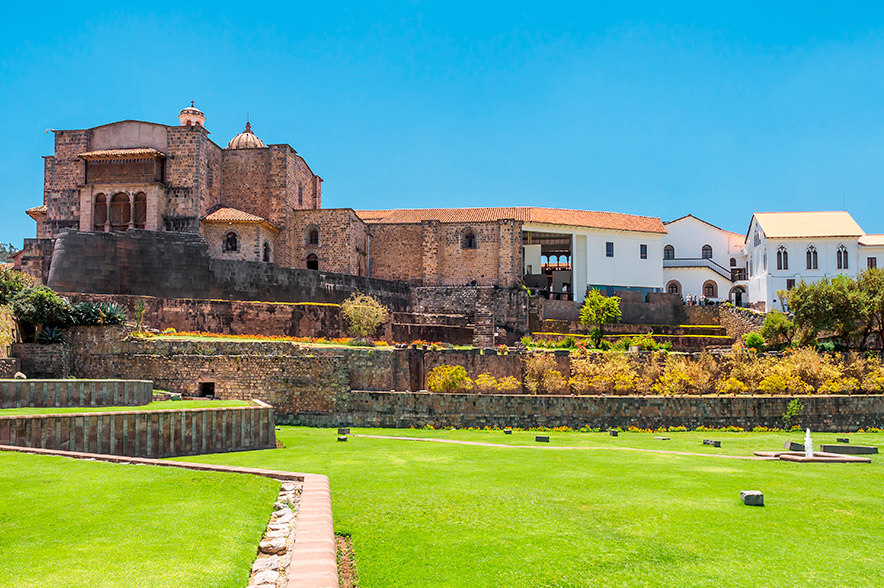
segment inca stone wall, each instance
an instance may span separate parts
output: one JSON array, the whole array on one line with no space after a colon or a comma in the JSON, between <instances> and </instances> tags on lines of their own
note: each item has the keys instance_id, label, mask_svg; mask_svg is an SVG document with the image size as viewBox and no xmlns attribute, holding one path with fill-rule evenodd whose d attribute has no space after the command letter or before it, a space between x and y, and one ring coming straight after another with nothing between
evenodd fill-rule
<instances>
[{"instance_id":1,"label":"inca stone wall","mask_svg":"<svg viewBox=\"0 0 884 588\"><path fill-rule=\"evenodd\" d=\"M0 408L43 407L129 406L145 405L151 402L153 386L151 381L139 380L18 380L0 380Z\"/></svg>"},{"instance_id":2,"label":"inca stone wall","mask_svg":"<svg viewBox=\"0 0 884 588\"><path fill-rule=\"evenodd\" d=\"M12 343L11 348L11 354L19 360L19 370L29 378L39 379L44 378L68 378L72 373L70 348L65 344Z\"/></svg>"},{"instance_id":3,"label":"inca stone wall","mask_svg":"<svg viewBox=\"0 0 884 588\"><path fill-rule=\"evenodd\" d=\"M275 448L276 442L272 407L250 407L212 408L184 410L74 413L42 415L0 416L0 445L152 458L159 458L210 453Z\"/></svg>"},{"instance_id":4,"label":"inca stone wall","mask_svg":"<svg viewBox=\"0 0 884 588\"><path fill-rule=\"evenodd\" d=\"M644 428L683 426L689 428L738 426L748 430L756 426L781 427L783 413L792 397L667 397L480 395L385 392L353 392L340 399L333 414L280 416L281 422L318 426L405 427L431 425L438 427L550 427L565 426L576 428L585 426L601 428L634 426ZM884 425L884 395L864 396L797 396L806 407L795 421L796 425L820 431L848 431Z\"/></svg>"}]
</instances>

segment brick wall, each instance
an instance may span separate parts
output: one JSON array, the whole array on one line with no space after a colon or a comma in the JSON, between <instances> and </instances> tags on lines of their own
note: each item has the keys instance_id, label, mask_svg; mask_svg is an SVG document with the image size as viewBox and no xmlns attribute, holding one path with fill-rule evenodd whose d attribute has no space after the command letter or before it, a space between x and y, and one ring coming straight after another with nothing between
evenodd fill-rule
<instances>
[{"instance_id":1,"label":"brick wall","mask_svg":"<svg viewBox=\"0 0 884 588\"><path fill-rule=\"evenodd\" d=\"M4 445L151 458L159 458L210 453L276 448L273 411L270 407L247 407L198 409L13 416L0 416L0 445Z\"/></svg>"},{"instance_id":2,"label":"brick wall","mask_svg":"<svg viewBox=\"0 0 884 588\"><path fill-rule=\"evenodd\" d=\"M781 417L792 397L665 397L486 395L379 392L352 392L339 402L336 413L325 415L303 415L281 416L280 422L317 426L405 427L431 425L438 427L507 427L568 426L574 428L585 426L602 428L635 426L645 428L668 426L684 426L688 428L739 426L748 430L755 426L782 427ZM800 396L805 409L795 424L821 431L852 431L867 427L881 427L884 422L884 395L868 396Z\"/></svg>"},{"instance_id":3,"label":"brick wall","mask_svg":"<svg viewBox=\"0 0 884 588\"><path fill-rule=\"evenodd\" d=\"M152 381L140 380L0 380L0 408L36 407L110 406L132 406L145 405L151 402L153 386Z\"/></svg>"}]
</instances>

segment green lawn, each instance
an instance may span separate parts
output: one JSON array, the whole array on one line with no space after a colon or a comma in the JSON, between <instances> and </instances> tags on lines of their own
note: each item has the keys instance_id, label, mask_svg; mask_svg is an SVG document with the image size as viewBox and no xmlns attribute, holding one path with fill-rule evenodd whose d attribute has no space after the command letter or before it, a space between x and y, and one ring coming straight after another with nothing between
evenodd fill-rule
<instances>
[{"instance_id":1,"label":"green lawn","mask_svg":"<svg viewBox=\"0 0 884 588\"><path fill-rule=\"evenodd\" d=\"M35 407L0 409L0 416L69 413L137 411L207 408L238 407L249 406L250 402L237 400L193 400L191 401L155 401L145 405L136 406L68 407Z\"/></svg>"},{"instance_id":2,"label":"green lawn","mask_svg":"<svg viewBox=\"0 0 884 588\"><path fill-rule=\"evenodd\" d=\"M0 586L91 587L143 586L148 587L245 587L258 544L280 485L273 480L252 476L191 471L159 467L122 465L0 451Z\"/></svg>"},{"instance_id":3,"label":"green lawn","mask_svg":"<svg viewBox=\"0 0 884 588\"><path fill-rule=\"evenodd\" d=\"M880 551L884 528L884 460L874 455L872 464L796 464L591 448L624 447L749 456L754 449L780 449L785 439L801 440L802 434L667 433L671 441L654 440L654 434L623 433L617 439L601 433L551 433L551 447L578 446L589 449L524 449L358 438L339 444L334 430L284 427L277 433L288 449L185 458L191 460L328 474L331 481L336 531L352 534L361 588L400 586L818 586L881 586L884 564ZM534 434L467 431L352 430L356 433L417 436L535 446ZM744 489L764 490L766 507L743 507L738 494ZM884 434L850 435L852 442L884 445ZM700 444L703 438L721 439L724 446L718 450ZM817 434L814 443L834 442L835 434Z\"/></svg>"}]
</instances>

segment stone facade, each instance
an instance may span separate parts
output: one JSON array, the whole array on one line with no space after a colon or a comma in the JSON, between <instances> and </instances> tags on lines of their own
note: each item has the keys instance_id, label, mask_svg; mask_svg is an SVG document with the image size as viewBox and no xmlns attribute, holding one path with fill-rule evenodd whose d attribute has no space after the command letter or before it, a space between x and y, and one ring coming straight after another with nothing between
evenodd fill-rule
<instances>
[{"instance_id":1,"label":"stone facade","mask_svg":"<svg viewBox=\"0 0 884 588\"><path fill-rule=\"evenodd\" d=\"M0 380L0 408L39 407L132 406L146 405L152 401L153 382L142 380L12 380Z\"/></svg>"},{"instance_id":2,"label":"stone facade","mask_svg":"<svg viewBox=\"0 0 884 588\"><path fill-rule=\"evenodd\" d=\"M70 351L69 346L62 344L14 343L11 350L13 356L19 359L19 370L29 378L68 378L72 373L72 368Z\"/></svg>"}]
</instances>

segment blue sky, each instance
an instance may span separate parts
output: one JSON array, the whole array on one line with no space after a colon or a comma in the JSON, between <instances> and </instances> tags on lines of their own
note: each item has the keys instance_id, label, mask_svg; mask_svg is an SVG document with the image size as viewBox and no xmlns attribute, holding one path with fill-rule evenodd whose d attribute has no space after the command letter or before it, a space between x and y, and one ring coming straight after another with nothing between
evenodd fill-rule
<instances>
[{"instance_id":1,"label":"blue sky","mask_svg":"<svg viewBox=\"0 0 884 588\"><path fill-rule=\"evenodd\" d=\"M121 4L37 3L7 7L0 28L0 109L5 140L0 148L0 241L17 243L34 234L34 224L22 210L42 203L42 156L52 154L51 128L84 128L127 118L176 124L178 111L193 99L206 114L211 138L222 145L243 128L247 114L264 143L291 143L324 180L323 206L363 208L533 205L619 211L671 219L690 213L737 232L745 231L752 211L842 209L843 203L867 232L884 232L884 4L774 3L631 3L441 2L289 2L284 4L230 3Z\"/></svg>"}]
</instances>

